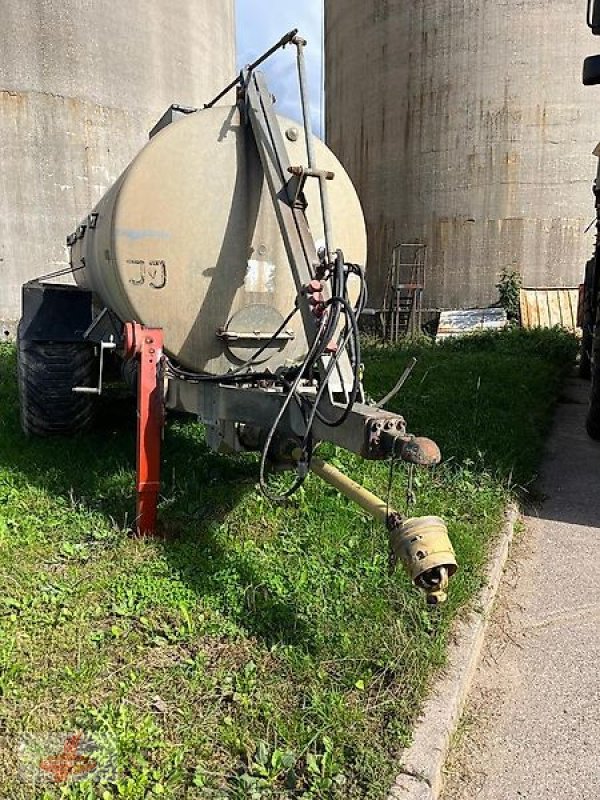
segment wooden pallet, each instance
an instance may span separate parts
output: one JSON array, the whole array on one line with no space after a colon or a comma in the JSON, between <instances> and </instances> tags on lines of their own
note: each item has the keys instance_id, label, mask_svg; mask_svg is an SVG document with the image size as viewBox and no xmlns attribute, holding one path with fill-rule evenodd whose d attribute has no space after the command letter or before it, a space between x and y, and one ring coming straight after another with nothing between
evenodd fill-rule
<instances>
[{"instance_id":1,"label":"wooden pallet","mask_svg":"<svg viewBox=\"0 0 600 800\"><path fill-rule=\"evenodd\" d=\"M520 295L521 324L525 328L545 328L560 327L573 332L577 332L577 314L579 298L579 287L573 288L521 288Z\"/></svg>"}]
</instances>

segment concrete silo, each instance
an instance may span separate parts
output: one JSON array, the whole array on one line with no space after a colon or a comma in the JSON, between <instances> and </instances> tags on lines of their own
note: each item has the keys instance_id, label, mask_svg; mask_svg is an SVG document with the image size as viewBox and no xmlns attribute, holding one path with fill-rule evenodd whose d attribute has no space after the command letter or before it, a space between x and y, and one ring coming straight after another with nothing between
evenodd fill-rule
<instances>
[{"instance_id":1,"label":"concrete silo","mask_svg":"<svg viewBox=\"0 0 600 800\"><path fill-rule=\"evenodd\" d=\"M120 3L113 0L0 0L2 23L0 27L0 270L0 339L8 335L20 313L20 288L24 280L68 266L65 238L104 193L147 140L149 130L172 102L195 107L211 99L235 74L234 0L130 0Z\"/></svg>"},{"instance_id":2,"label":"concrete silo","mask_svg":"<svg viewBox=\"0 0 600 800\"><path fill-rule=\"evenodd\" d=\"M376 300L380 299L394 244L419 241L428 245L425 306L442 308L486 304L496 299L495 285L502 268L519 270L529 286L577 285L592 245L592 235L583 233L594 212L590 187L596 164L591 152L600 138L596 95L581 85L581 63L590 48L583 7L568 0L325 0L327 139L357 185L368 220L370 281Z\"/></svg>"}]
</instances>

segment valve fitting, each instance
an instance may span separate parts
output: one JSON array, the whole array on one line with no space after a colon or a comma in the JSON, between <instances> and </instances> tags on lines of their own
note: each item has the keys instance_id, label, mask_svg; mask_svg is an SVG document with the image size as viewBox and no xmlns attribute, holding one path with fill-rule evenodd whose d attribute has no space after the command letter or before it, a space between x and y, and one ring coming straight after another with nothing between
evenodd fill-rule
<instances>
[{"instance_id":1,"label":"valve fitting","mask_svg":"<svg viewBox=\"0 0 600 800\"><path fill-rule=\"evenodd\" d=\"M388 520L389 537L393 557L395 562L401 561L416 587L425 592L428 605L436 605L446 602L449 579L455 574L458 567L454 550L448 534L447 526L441 518L432 516L408 519L404 520L397 514L391 514Z\"/></svg>"}]
</instances>

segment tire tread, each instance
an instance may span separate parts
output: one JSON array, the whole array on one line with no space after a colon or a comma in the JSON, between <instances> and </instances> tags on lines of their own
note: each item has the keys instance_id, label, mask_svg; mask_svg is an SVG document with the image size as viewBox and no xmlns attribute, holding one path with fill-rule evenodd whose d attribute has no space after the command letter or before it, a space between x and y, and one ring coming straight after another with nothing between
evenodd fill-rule
<instances>
[{"instance_id":1,"label":"tire tread","mask_svg":"<svg viewBox=\"0 0 600 800\"><path fill-rule=\"evenodd\" d=\"M94 398L90 395L74 393L72 389L77 386L92 386L94 381L95 358L92 346L86 342L67 343L63 342L44 342L24 341L17 332L18 385L20 404L21 426L26 435L46 437L56 435L71 435L79 433L89 428L93 420Z\"/></svg>"}]
</instances>

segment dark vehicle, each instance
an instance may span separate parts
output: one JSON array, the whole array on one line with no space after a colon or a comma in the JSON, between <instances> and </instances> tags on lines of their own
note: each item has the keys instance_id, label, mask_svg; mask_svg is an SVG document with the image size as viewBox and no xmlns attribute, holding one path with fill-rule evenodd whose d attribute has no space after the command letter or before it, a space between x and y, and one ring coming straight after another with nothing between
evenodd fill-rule
<instances>
[{"instance_id":1,"label":"dark vehicle","mask_svg":"<svg viewBox=\"0 0 600 800\"><path fill-rule=\"evenodd\" d=\"M600 143L594 152L599 159L598 171L593 187L596 212L596 242L594 254L586 264L585 273L580 295L579 322L583 331L579 371L581 376L591 380L589 409L586 424L587 431L591 438L600 441L600 270L598 266L600 262ZM600 85L600 55L594 55L585 59L583 70L583 83L587 86ZM600 0L588 0L587 21L594 35L600 35Z\"/></svg>"}]
</instances>

